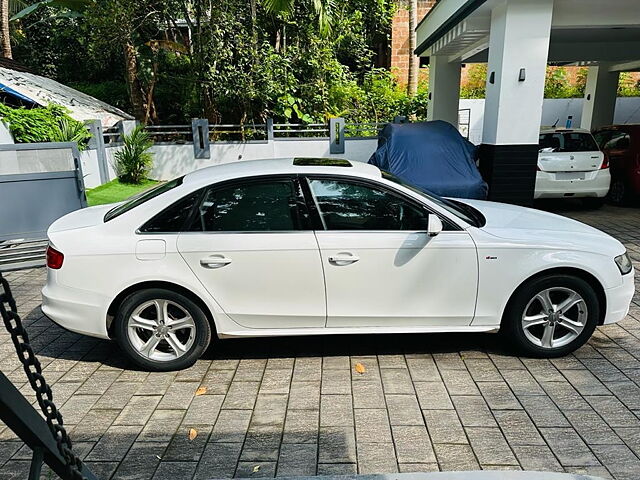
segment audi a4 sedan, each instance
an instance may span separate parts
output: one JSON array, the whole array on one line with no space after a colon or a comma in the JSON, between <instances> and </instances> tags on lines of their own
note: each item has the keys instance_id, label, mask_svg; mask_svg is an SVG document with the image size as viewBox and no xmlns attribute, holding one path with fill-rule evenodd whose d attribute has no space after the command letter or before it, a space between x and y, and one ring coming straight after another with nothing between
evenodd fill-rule
<instances>
[{"instance_id":1,"label":"audi a4 sedan","mask_svg":"<svg viewBox=\"0 0 640 480\"><path fill-rule=\"evenodd\" d=\"M374 166L348 160L293 158L239 162L206 168L165 183L125 203L93 207L73 212L56 221L49 229L48 278L43 291L43 312L59 325L74 332L116 341L130 359L147 370L182 369L194 363L213 338L380 333L477 332L501 331L522 354L539 357L554 357L567 354L586 342L597 326L624 319L634 292L634 270L623 245L609 235L574 220L526 208L483 201L444 199L421 191Z\"/></svg>"}]
</instances>

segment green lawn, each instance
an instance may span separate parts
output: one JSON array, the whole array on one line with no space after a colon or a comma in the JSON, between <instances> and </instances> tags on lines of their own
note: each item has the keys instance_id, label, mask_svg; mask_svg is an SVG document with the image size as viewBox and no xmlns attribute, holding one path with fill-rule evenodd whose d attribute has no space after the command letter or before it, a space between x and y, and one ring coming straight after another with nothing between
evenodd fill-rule
<instances>
[{"instance_id":1,"label":"green lawn","mask_svg":"<svg viewBox=\"0 0 640 480\"><path fill-rule=\"evenodd\" d=\"M123 184L116 179L112 181L92 189L88 189L86 192L87 201L89 206L101 205L123 201L132 196L150 188L158 184L158 181L152 180L144 180L140 185L132 184Z\"/></svg>"}]
</instances>

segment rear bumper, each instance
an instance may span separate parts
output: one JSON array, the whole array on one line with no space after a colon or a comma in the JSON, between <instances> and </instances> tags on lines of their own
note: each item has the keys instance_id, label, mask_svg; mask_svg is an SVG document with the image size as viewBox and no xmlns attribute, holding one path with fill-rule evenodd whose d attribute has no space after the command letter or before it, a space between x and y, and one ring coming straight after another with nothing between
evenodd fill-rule
<instances>
[{"instance_id":1,"label":"rear bumper","mask_svg":"<svg viewBox=\"0 0 640 480\"><path fill-rule=\"evenodd\" d=\"M575 197L579 198L592 197L601 198L606 196L609 190L611 179L610 173L608 169L603 169L587 172L574 172L577 174L584 173L584 179L559 179L565 172L546 172L538 171L536 175L535 193L533 198L552 198Z\"/></svg>"},{"instance_id":2,"label":"rear bumper","mask_svg":"<svg viewBox=\"0 0 640 480\"><path fill-rule=\"evenodd\" d=\"M66 329L76 333L104 339L108 339L106 320L107 298L94 293L59 285L53 280L50 272L47 283L42 291L42 312L55 323Z\"/></svg>"},{"instance_id":3,"label":"rear bumper","mask_svg":"<svg viewBox=\"0 0 640 480\"><path fill-rule=\"evenodd\" d=\"M607 306L604 320L604 324L611 324L623 320L628 313L631 301L635 292L635 287L634 276L635 272L633 269L631 272L623 276L623 282L620 286L604 290L605 291Z\"/></svg>"}]
</instances>

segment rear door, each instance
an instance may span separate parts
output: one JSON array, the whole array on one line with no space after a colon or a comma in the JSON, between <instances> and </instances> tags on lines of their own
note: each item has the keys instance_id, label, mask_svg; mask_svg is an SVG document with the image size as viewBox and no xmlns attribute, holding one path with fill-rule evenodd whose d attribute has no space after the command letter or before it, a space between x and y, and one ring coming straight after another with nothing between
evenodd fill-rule
<instances>
[{"instance_id":1,"label":"rear door","mask_svg":"<svg viewBox=\"0 0 640 480\"><path fill-rule=\"evenodd\" d=\"M542 172L581 172L597 170L601 167L604 157L592 135L586 132L555 132L541 134L539 140L539 149L538 166Z\"/></svg>"},{"instance_id":2,"label":"rear door","mask_svg":"<svg viewBox=\"0 0 640 480\"><path fill-rule=\"evenodd\" d=\"M257 179L248 179L210 187L205 191L188 232L182 233L178 239L178 250L193 272L229 317L242 326L252 328L281 328L324 327L326 318L324 279L317 241L309 226L306 208L297 179L286 177L269 177Z\"/></svg>"}]
</instances>

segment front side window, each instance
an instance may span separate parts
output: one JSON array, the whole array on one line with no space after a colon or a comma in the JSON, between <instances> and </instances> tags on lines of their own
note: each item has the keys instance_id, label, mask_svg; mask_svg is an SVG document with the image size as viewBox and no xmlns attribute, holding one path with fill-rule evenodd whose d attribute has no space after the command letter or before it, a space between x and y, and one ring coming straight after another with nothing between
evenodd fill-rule
<instances>
[{"instance_id":1,"label":"front side window","mask_svg":"<svg viewBox=\"0 0 640 480\"><path fill-rule=\"evenodd\" d=\"M627 133L619 131L612 134L611 138L607 141L603 147L603 149L610 150L627 150L630 146L630 137Z\"/></svg>"},{"instance_id":2,"label":"front side window","mask_svg":"<svg viewBox=\"0 0 640 480\"><path fill-rule=\"evenodd\" d=\"M224 187L212 187L207 190L199 207L196 216L191 225L190 231L219 232L255 232L299 230L303 228L303 220L300 202L300 196L297 190L297 185L291 180L277 180L257 181L244 184L235 184Z\"/></svg>"},{"instance_id":3,"label":"front side window","mask_svg":"<svg viewBox=\"0 0 640 480\"><path fill-rule=\"evenodd\" d=\"M325 230L427 230L427 211L406 201L398 196L384 190L360 183L341 180L319 179L309 179L309 185Z\"/></svg>"}]
</instances>

